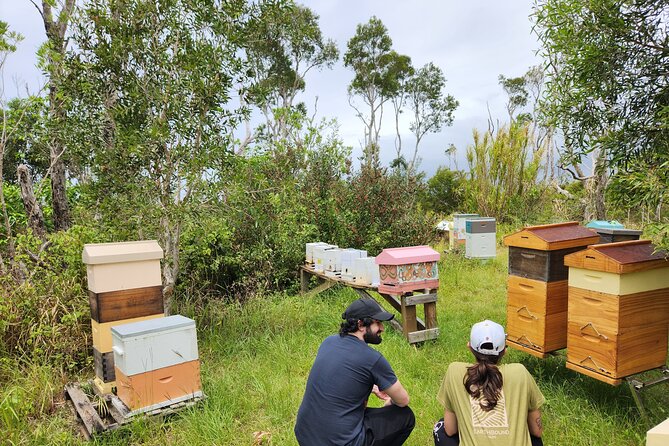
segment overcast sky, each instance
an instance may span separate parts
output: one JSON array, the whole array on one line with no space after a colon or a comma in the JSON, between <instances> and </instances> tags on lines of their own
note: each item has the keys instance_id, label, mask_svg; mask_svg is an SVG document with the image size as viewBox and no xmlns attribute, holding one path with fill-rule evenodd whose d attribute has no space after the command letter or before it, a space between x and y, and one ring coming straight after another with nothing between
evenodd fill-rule
<instances>
[{"instance_id":1,"label":"overcast sky","mask_svg":"<svg viewBox=\"0 0 669 446\"><path fill-rule=\"evenodd\" d=\"M446 92L454 96L461 104L455 112L454 124L438 134L425 136L418 153L423 160L420 168L430 175L440 166L449 163L444 151L452 143L458 148L458 167L463 168L465 148L472 141L471 132L473 128L487 129L488 108L493 119L506 120L505 95L498 83L498 75L513 77L523 75L530 66L540 63L540 58L536 53L540 46L531 30L532 0L476 0L468 2L457 0L307 0L302 2L318 14L324 36L334 39L343 55L347 42L355 33L356 26L376 16L385 24L397 52L410 56L416 68L432 61L443 70L447 79ZM36 51L45 38L39 14L29 0L0 0L0 19L9 23L10 29L20 32L25 38L17 52L8 59L5 76L5 97L25 96L25 84L33 94L45 82L36 66ZM344 142L354 148L354 156L359 157L364 125L354 114L347 100L347 86L354 75L340 62L331 70L310 73L307 79L307 90L301 99L311 108L318 95L318 117L337 117ZM385 165L395 156L394 141L395 128L391 121L392 107L390 103L385 112L387 120L382 126L381 159ZM407 125L403 133L405 157L410 158L414 141Z\"/></svg>"}]
</instances>

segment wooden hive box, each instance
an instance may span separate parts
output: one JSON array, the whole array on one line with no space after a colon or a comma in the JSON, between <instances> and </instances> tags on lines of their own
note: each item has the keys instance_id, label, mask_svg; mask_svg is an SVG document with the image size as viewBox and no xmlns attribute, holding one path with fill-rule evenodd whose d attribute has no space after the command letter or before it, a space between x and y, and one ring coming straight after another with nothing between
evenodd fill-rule
<instances>
[{"instance_id":1,"label":"wooden hive box","mask_svg":"<svg viewBox=\"0 0 669 446\"><path fill-rule=\"evenodd\" d=\"M428 289L437 289L439 285L438 267L437 263L440 258L440 254L428 246L415 246L411 247L391 248L385 249L376 257L375 262L379 266L380 284L378 288L379 292L395 295L399 295L407 292Z\"/></svg>"},{"instance_id":2,"label":"wooden hive box","mask_svg":"<svg viewBox=\"0 0 669 446\"><path fill-rule=\"evenodd\" d=\"M599 242L599 235L593 230L581 226L576 222L561 223L526 227L522 230L504 237L504 244L509 247L509 274L542 281L562 281L567 279L568 269L564 264L564 256L583 249L588 245Z\"/></svg>"},{"instance_id":3,"label":"wooden hive box","mask_svg":"<svg viewBox=\"0 0 669 446\"><path fill-rule=\"evenodd\" d=\"M642 233L642 230L626 229L619 229L604 228L600 229L596 229L596 230L600 236L599 244L610 243L614 243L622 241L626 241L639 240Z\"/></svg>"},{"instance_id":4,"label":"wooden hive box","mask_svg":"<svg viewBox=\"0 0 669 446\"><path fill-rule=\"evenodd\" d=\"M600 239L595 231L582 227L576 222L531 226L505 237L504 242L509 248L509 270L507 312L507 328L509 345L539 357L544 357L547 353L567 347L567 319L568 269L563 263L565 255L584 249L589 244L595 243Z\"/></svg>"},{"instance_id":5,"label":"wooden hive box","mask_svg":"<svg viewBox=\"0 0 669 446\"><path fill-rule=\"evenodd\" d=\"M617 384L621 378L664 365L667 357L667 338L669 334L669 264L663 252L655 252L655 248L647 239L589 246L586 250L565 257L565 262L569 267L569 291L567 367L612 384Z\"/></svg>"},{"instance_id":6,"label":"wooden hive box","mask_svg":"<svg viewBox=\"0 0 669 446\"><path fill-rule=\"evenodd\" d=\"M113 349L118 397L135 413L151 410L197 396L201 396L200 370L195 323L192 319L177 315L164 318L149 320L116 326L112 327Z\"/></svg>"}]
</instances>

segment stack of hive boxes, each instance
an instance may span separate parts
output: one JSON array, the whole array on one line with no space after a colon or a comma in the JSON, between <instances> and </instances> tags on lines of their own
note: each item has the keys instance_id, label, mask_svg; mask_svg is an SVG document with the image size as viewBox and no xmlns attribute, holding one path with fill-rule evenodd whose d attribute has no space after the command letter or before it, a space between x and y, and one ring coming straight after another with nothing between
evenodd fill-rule
<instances>
[{"instance_id":1,"label":"stack of hive boxes","mask_svg":"<svg viewBox=\"0 0 669 446\"><path fill-rule=\"evenodd\" d=\"M164 316L160 262L164 253L156 241L137 241L118 243L88 244L84 246L82 257L87 267L88 289L91 317L95 374L94 384L100 393L110 393L115 384L114 360L112 350L111 328L116 325L145 320L160 318Z\"/></svg>"},{"instance_id":2,"label":"stack of hive boxes","mask_svg":"<svg viewBox=\"0 0 669 446\"><path fill-rule=\"evenodd\" d=\"M599 243L610 243L633 240L638 240L642 232L641 230L627 229L620 223L616 221L594 220L587 224L586 227L593 229L600 235L600 239Z\"/></svg>"},{"instance_id":3,"label":"stack of hive boxes","mask_svg":"<svg viewBox=\"0 0 669 446\"><path fill-rule=\"evenodd\" d=\"M567 367L610 384L618 384L621 378L664 365L667 357L667 344L669 321L669 265L664 252L655 252L655 247L647 240L591 245L587 249L565 257L565 263L569 268L569 298L567 356Z\"/></svg>"},{"instance_id":4,"label":"stack of hive boxes","mask_svg":"<svg viewBox=\"0 0 669 446\"><path fill-rule=\"evenodd\" d=\"M138 322L112 327L113 350L117 383L117 395L131 411L129 415L149 411L196 397L202 396L200 374L200 363L198 353L196 329L194 320L178 315L163 318Z\"/></svg>"},{"instance_id":5,"label":"stack of hive boxes","mask_svg":"<svg viewBox=\"0 0 669 446\"><path fill-rule=\"evenodd\" d=\"M453 214L453 230L451 233L452 236L449 240L449 245L450 249L462 249L466 242L466 220L474 218L480 216L477 214Z\"/></svg>"},{"instance_id":6,"label":"stack of hive boxes","mask_svg":"<svg viewBox=\"0 0 669 446\"><path fill-rule=\"evenodd\" d=\"M465 220L465 258L487 259L496 257L496 222L494 218L482 217L470 219Z\"/></svg>"},{"instance_id":7,"label":"stack of hive boxes","mask_svg":"<svg viewBox=\"0 0 669 446\"><path fill-rule=\"evenodd\" d=\"M583 249L588 245L598 242L599 236L595 231L579 226L576 221L556 224L527 227L520 231L505 237L504 242L509 248L509 270L508 283L507 320L508 344L512 347L543 358L547 353L567 347L567 322L568 270L564 263L564 256Z\"/></svg>"}]
</instances>

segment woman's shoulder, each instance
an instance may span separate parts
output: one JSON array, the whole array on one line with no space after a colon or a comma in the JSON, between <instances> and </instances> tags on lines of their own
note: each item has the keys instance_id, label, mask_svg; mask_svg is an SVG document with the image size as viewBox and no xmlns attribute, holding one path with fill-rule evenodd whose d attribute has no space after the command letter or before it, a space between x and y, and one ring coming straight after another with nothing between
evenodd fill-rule
<instances>
[{"instance_id":1,"label":"woman's shoulder","mask_svg":"<svg viewBox=\"0 0 669 446\"><path fill-rule=\"evenodd\" d=\"M450 363L447 370L447 374L455 374L460 375L464 374L467 368L467 367L471 366L471 364L463 362L454 362Z\"/></svg>"}]
</instances>

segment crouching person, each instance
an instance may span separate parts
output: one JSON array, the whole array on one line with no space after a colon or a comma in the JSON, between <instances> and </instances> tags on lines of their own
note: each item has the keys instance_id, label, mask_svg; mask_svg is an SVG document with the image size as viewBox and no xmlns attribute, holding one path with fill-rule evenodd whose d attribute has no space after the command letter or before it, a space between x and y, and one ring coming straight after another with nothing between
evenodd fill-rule
<instances>
[{"instance_id":1,"label":"crouching person","mask_svg":"<svg viewBox=\"0 0 669 446\"><path fill-rule=\"evenodd\" d=\"M449 365L437 397L439 401L444 407L444 418L434 426L434 442L435 446L474 445L478 446L495 445L522 446L539 446L543 444L541 439L542 429L540 408L545 400L531 375L522 364L499 364L505 352L505 334L502 326L494 322L488 320L475 324L472 328L468 346L475 359L474 365L456 362Z\"/></svg>"},{"instance_id":2,"label":"crouching person","mask_svg":"<svg viewBox=\"0 0 669 446\"><path fill-rule=\"evenodd\" d=\"M303 446L398 446L404 444L416 424L414 415L409 406L409 395L382 354L367 345L381 343L381 334L384 330L383 322L393 319L393 315L385 311L373 299L358 299L350 305L342 315L344 321L341 325L339 334L330 336L322 342L309 375L303 399L298 414L294 431L299 444ZM367 408L367 401L372 393L386 402L382 408Z\"/></svg>"}]
</instances>

